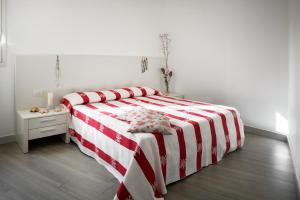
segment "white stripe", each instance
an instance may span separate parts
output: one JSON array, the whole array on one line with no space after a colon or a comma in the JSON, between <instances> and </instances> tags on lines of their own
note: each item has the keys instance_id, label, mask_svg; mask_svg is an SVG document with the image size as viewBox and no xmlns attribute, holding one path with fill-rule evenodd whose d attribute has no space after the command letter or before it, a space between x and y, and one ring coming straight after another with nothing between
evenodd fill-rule
<instances>
[{"instance_id":1,"label":"white stripe","mask_svg":"<svg viewBox=\"0 0 300 200\"><path fill-rule=\"evenodd\" d=\"M76 143L82 152L91 157L95 159L98 163L106 168L111 174L117 178L120 183L123 179L123 175L122 175L114 168L105 161L98 157L98 155L94 152L87 148L82 145L75 137L71 136L72 141Z\"/></svg>"},{"instance_id":2,"label":"white stripe","mask_svg":"<svg viewBox=\"0 0 300 200\"><path fill-rule=\"evenodd\" d=\"M214 125L216 134L217 144L217 157L218 161L222 159L223 156L226 151L226 140L223 127L221 118L219 115L203 111L193 106L185 107L187 106L182 106L178 109L184 110L189 112L193 112L205 116L212 118ZM203 141L203 147L210 149L207 151L211 152L211 141L212 139L210 134L210 136L208 135L212 132L211 131L208 120L202 117L186 113L185 118L192 119L195 121L199 122L200 127ZM145 97L138 97L138 99L142 99L147 100L154 103L158 103L168 107L169 108L174 104L157 100L155 100ZM206 162L210 162L212 160L208 161L210 160L206 161ZM171 100L169 100L169 101L170 101L177 103Z\"/></svg>"},{"instance_id":3,"label":"white stripe","mask_svg":"<svg viewBox=\"0 0 300 200\"><path fill-rule=\"evenodd\" d=\"M130 99L124 99L124 101L136 104L147 108L156 110L198 122L201 130L203 146L202 157L202 167L211 164L211 134L209 122L204 118L173 110L178 109L187 110L205 115L213 118L216 132L218 149L218 160L221 159L226 149L226 143L224 139L224 132L221 119L218 115L198 110L199 108L206 109L210 109L225 114L231 143L231 150L236 150L236 131L233 117L231 112L227 111L222 108L211 106L202 106L187 102L178 102L190 106L175 106L170 103L154 100L143 97L139 97L136 99L143 99L152 102L168 106L164 107L157 106ZM119 161L121 165L129 169L124 180L125 186L129 192L135 199L146 198L152 199L153 192L149 183L142 171L140 167L133 158L133 152L104 135L80 120L73 117L73 125L84 138L93 143L100 149L109 155L114 159ZM93 118L108 127L130 139L135 141L141 147L154 171L156 180L158 181L158 186L162 193L166 193L159 157L159 151L155 137L153 135L144 133L136 134L132 134L127 132L129 125L126 123L100 113L98 111L106 111L117 115L131 109L131 106L117 101L109 101L109 103L122 107L120 108L111 108L110 106L100 103L94 103L93 106L98 108L95 110L83 105L74 107L89 117ZM180 179L179 174L180 153L177 135L174 129L174 134L164 136L167 158L167 166L166 183L168 184ZM186 176L196 172L196 164L197 148L194 128L190 123L176 119L171 118L171 123L183 128L186 150ZM108 168L112 174L116 176L120 180L120 174L114 168L110 167L107 163L102 161L102 163L97 161ZM243 143L244 137L242 123L238 111L237 116L240 124L241 138ZM137 93L141 93L140 89L135 88ZM171 102L177 102L171 99L165 99ZM82 151L88 154L92 154L92 152ZM156 95L155 98L163 98ZM109 92L111 94L115 96L113 93Z\"/></svg>"},{"instance_id":4,"label":"white stripe","mask_svg":"<svg viewBox=\"0 0 300 200\"><path fill-rule=\"evenodd\" d=\"M171 117L170 122L182 128L183 129L186 145L186 154L187 160L186 171L187 175L193 173L197 170L196 167L197 148L194 128L191 124L185 121L180 120L172 118ZM135 99L125 99L124 101L130 102L151 109L156 110L177 116L183 117L184 113L180 113L178 112L174 113L174 111L169 109L165 107L161 107L134 100ZM179 167L179 155L177 156L176 154L176 158L173 159L178 159L178 163L176 166L179 171L178 165ZM175 150L173 150L179 152L179 148ZM171 147L167 147L172 149L174 149ZM178 144L178 139L177 142Z\"/></svg>"},{"instance_id":5,"label":"white stripe","mask_svg":"<svg viewBox=\"0 0 300 200\"><path fill-rule=\"evenodd\" d=\"M97 93L93 92L85 92L85 93L88 97L89 98L89 102L98 102L102 99L100 97Z\"/></svg>"},{"instance_id":6,"label":"white stripe","mask_svg":"<svg viewBox=\"0 0 300 200\"><path fill-rule=\"evenodd\" d=\"M201 109L206 109L213 110L217 112L223 113L225 116L229 134L230 146L230 152L236 150L237 139L236 134L236 130L234 122L234 118L231 112L225 109L227 109L227 108L236 110L236 109L229 107L224 106L220 107L213 106L200 105L193 103L189 102L185 102L162 97L160 96L155 96L155 98L160 98L164 100L166 100L191 106L196 109L200 108ZM240 117L240 115L238 111L236 111L237 117L239 122L241 138L242 144L244 141L244 134L243 123Z\"/></svg>"},{"instance_id":7,"label":"white stripe","mask_svg":"<svg viewBox=\"0 0 300 200\"><path fill-rule=\"evenodd\" d=\"M80 134L84 139L90 142L96 146L107 154L111 156L113 159L119 161L126 169L129 165L131 159L134 154L134 152L121 145L117 143L113 140L109 138L84 122L77 118L73 118L74 124L74 130Z\"/></svg>"},{"instance_id":8,"label":"white stripe","mask_svg":"<svg viewBox=\"0 0 300 200\"><path fill-rule=\"evenodd\" d=\"M152 190L150 184L144 175L142 171L138 165L135 159L133 159L134 153L125 147L119 144L106 136L101 134L92 127L88 125L84 122L78 118L74 118L73 122L75 130L79 132L82 136L85 139L96 145L96 146L114 159L120 162L127 170L126 174L126 178L122 180L129 191L136 198L142 195L146 195L145 199L152 199ZM149 134L143 134L133 135L124 131L124 126L129 126L125 122L122 123L118 120L102 114L98 116L97 112L90 108L82 106L76 106L75 109L96 120L99 121L106 126L123 135L125 134L131 139L137 142L142 149L145 154L147 159L151 165L154 170L156 178L159 188L164 188L162 192L166 193L166 190L160 164L157 160L159 154L157 144L153 135ZM112 168L111 166L104 162L103 161L103 165L108 168ZM117 170L114 170L113 176L121 176L116 174ZM136 183L142 183L140 184L132 184L132 177ZM108 105L102 104L95 104L98 106L106 106ZM135 187L138 185L138 188Z\"/></svg>"}]
</instances>

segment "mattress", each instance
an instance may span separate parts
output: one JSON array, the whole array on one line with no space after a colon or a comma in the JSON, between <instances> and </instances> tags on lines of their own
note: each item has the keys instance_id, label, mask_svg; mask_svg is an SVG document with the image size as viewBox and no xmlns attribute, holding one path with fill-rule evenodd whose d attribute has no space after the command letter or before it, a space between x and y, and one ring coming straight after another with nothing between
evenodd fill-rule
<instances>
[{"instance_id":1,"label":"mattress","mask_svg":"<svg viewBox=\"0 0 300 200\"><path fill-rule=\"evenodd\" d=\"M119 180L120 186L116 192L115 199L163 199L163 195L167 193L166 185L182 179L194 173L211 164L217 164L225 155L242 147L244 143L244 134L243 123L239 113L235 108L170 97L161 95L157 93L156 95L130 96L131 97L96 103L86 103L73 106L70 124L71 139L77 144L82 152L94 158ZM128 133L129 122L124 121L117 119L117 116L137 106L141 106L162 112L170 119L172 130L172 134L168 135L148 133Z\"/></svg>"}]
</instances>

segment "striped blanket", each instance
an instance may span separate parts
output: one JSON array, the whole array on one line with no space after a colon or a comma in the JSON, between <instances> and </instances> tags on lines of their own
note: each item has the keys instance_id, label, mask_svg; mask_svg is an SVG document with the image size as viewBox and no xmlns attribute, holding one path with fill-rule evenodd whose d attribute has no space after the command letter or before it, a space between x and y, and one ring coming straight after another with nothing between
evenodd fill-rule
<instances>
[{"instance_id":1,"label":"striped blanket","mask_svg":"<svg viewBox=\"0 0 300 200\"><path fill-rule=\"evenodd\" d=\"M133 87L106 91L80 92L69 94L62 99L62 103L71 110L70 131L72 140L78 145L82 152L94 158L119 180L120 186L116 192L115 199L163 199L163 195L167 193L166 185L182 179L206 166L217 163L227 154L243 146L244 140L243 124L238 111L231 107L216 105L161 95L157 90L146 87ZM137 133L133 134L128 132L129 122L119 120L117 116L137 106L141 106L162 112L170 119L172 130L172 135L164 135L157 133Z\"/></svg>"}]
</instances>

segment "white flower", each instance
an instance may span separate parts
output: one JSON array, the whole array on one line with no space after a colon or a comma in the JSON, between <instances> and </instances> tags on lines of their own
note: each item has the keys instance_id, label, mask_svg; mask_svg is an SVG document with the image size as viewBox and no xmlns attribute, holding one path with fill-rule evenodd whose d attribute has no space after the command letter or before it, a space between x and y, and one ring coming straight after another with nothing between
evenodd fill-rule
<instances>
[{"instance_id":1,"label":"white flower","mask_svg":"<svg viewBox=\"0 0 300 200\"><path fill-rule=\"evenodd\" d=\"M191 121L189 119L185 119L182 121L189 122Z\"/></svg>"},{"instance_id":2,"label":"white flower","mask_svg":"<svg viewBox=\"0 0 300 200\"><path fill-rule=\"evenodd\" d=\"M76 109L73 114L76 118L78 114L78 111Z\"/></svg>"},{"instance_id":3,"label":"white flower","mask_svg":"<svg viewBox=\"0 0 300 200\"><path fill-rule=\"evenodd\" d=\"M104 125L102 124L100 124L99 131L103 133L104 127Z\"/></svg>"},{"instance_id":4,"label":"white flower","mask_svg":"<svg viewBox=\"0 0 300 200\"><path fill-rule=\"evenodd\" d=\"M229 142L230 140L229 135L225 135L227 136L224 138L226 138L226 142Z\"/></svg>"},{"instance_id":5,"label":"white flower","mask_svg":"<svg viewBox=\"0 0 300 200\"><path fill-rule=\"evenodd\" d=\"M117 135L115 139L116 142L119 143L120 143L122 139L121 135Z\"/></svg>"},{"instance_id":6,"label":"white flower","mask_svg":"<svg viewBox=\"0 0 300 200\"><path fill-rule=\"evenodd\" d=\"M202 144L200 143L198 144L197 145L197 152L201 152L202 150Z\"/></svg>"},{"instance_id":7,"label":"white flower","mask_svg":"<svg viewBox=\"0 0 300 200\"><path fill-rule=\"evenodd\" d=\"M161 158L161 165L164 166L166 165L167 161L166 155L162 155Z\"/></svg>"},{"instance_id":8,"label":"white flower","mask_svg":"<svg viewBox=\"0 0 300 200\"><path fill-rule=\"evenodd\" d=\"M181 160L180 161L180 169L185 169L186 165L186 161L187 160L183 159Z\"/></svg>"},{"instance_id":9,"label":"white flower","mask_svg":"<svg viewBox=\"0 0 300 200\"><path fill-rule=\"evenodd\" d=\"M88 117L85 118L85 123L87 123L88 125L90 118Z\"/></svg>"},{"instance_id":10,"label":"white flower","mask_svg":"<svg viewBox=\"0 0 300 200\"><path fill-rule=\"evenodd\" d=\"M216 155L217 153L217 148L215 147L213 147L212 152L213 155Z\"/></svg>"}]
</instances>

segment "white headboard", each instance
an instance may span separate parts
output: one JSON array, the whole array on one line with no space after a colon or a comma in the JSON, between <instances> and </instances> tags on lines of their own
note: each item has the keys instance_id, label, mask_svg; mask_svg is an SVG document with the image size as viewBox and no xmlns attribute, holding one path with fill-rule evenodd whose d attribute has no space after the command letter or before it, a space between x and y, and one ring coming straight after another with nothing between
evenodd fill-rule
<instances>
[{"instance_id":1,"label":"white headboard","mask_svg":"<svg viewBox=\"0 0 300 200\"><path fill-rule=\"evenodd\" d=\"M160 68L162 65L163 59L158 57L148 57L149 64L148 69L145 73L141 73L141 57L129 56L110 56L88 55L64 55L60 56L60 66L61 72L60 87L56 87L56 78L55 73L56 59L56 55L43 55L39 56L17 56L16 61L15 89L16 105L16 109L27 109L33 106L46 107L46 96L47 92L54 92L54 100L55 104L58 104L61 97L67 93L74 91L86 91L96 89L110 89L128 86L140 85L141 86L145 85L159 89L161 89L163 84L161 80L160 72Z\"/></svg>"}]
</instances>

